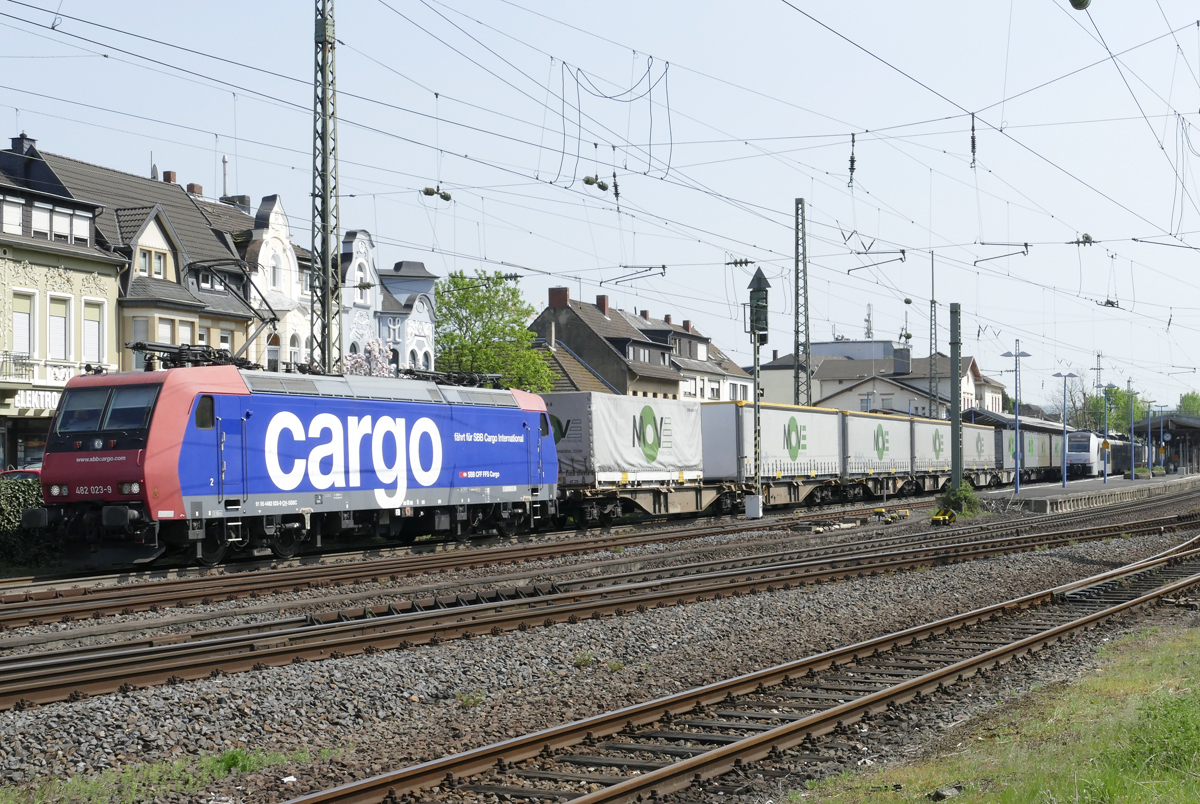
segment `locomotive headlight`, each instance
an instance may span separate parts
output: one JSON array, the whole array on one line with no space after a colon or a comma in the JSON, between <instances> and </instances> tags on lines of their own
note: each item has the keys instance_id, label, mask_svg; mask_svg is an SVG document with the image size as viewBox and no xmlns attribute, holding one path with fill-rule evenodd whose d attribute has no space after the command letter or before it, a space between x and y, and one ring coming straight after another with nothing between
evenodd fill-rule
<instances>
[{"instance_id":1,"label":"locomotive headlight","mask_svg":"<svg viewBox=\"0 0 1200 804\"><path fill-rule=\"evenodd\" d=\"M66 486L52 485L49 488L51 496L58 496L66 494Z\"/></svg>"},{"instance_id":2,"label":"locomotive headlight","mask_svg":"<svg viewBox=\"0 0 1200 804\"><path fill-rule=\"evenodd\" d=\"M103 439L93 439L91 443L91 448L94 450L99 450L103 448Z\"/></svg>"},{"instance_id":3,"label":"locomotive headlight","mask_svg":"<svg viewBox=\"0 0 1200 804\"><path fill-rule=\"evenodd\" d=\"M130 493L135 494L139 494L141 489L140 487L140 483L136 482L130 483Z\"/></svg>"}]
</instances>

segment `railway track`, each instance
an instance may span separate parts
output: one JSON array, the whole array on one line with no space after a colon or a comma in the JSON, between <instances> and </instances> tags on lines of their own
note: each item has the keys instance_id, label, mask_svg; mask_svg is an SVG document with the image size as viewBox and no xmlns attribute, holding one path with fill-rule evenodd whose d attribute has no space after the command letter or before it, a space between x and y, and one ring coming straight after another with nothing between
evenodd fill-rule
<instances>
[{"instance_id":1,"label":"railway track","mask_svg":"<svg viewBox=\"0 0 1200 804\"><path fill-rule=\"evenodd\" d=\"M168 609L257 597L277 592L298 592L396 580L411 575L519 564L597 551L690 540L702 537L766 529L763 523L672 530L666 534L638 533L614 537L426 554L410 555L341 564L293 566L245 574L209 574L143 583L24 592L0 597L0 631L27 625L84 620L101 620L107 616ZM1024 530L1082 521L1098 515L1093 511L1042 516L1035 520L972 525L941 531L945 536L990 533L1018 534ZM815 549L827 554L911 543L932 538L925 534L862 540ZM1160 501L1140 501L1104 509L1107 516L1161 507ZM809 520L784 519L776 525L781 529L812 524ZM1175 498L1177 502L1200 497L1200 492Z\"/></svg>"},{"instance_id":2,"label":"railway track","mask_svg":"<svg viewBox=\"0 0 1200 804\"><path fill-rule=\"evenodd\" d=\"M1006 534L973 540L938 533L926 543L889 547L872 540L857 548L811 558L814 548L628 573L406 601L399 604L192 633L155 637L113 646L74 648L0 658L0 709L37 704L294 663L406 648L487 634L493 635L591 618L617 617L672 605L755 594L862 575L895 572L922 566L953 563L1110 537L1118 533L1134 535L1195 527L1194 516L1164 516L1132 523L1110 524L1045 533Z\"/></svg>"},{"instance_id":3,"label":"railway track","mask_svg":"<svg viewBox=\"0 0 1200 804\"><path fill-rule=\"evenodd\" d=\"M859 721L884 725L910 704L993 671L999 666L1124 613L1187 593L1200 582L1200 552L1191 541L1187 547L1070 584L839 649L297 798L293 804L365 804L369 802L472 802L491 795L506 801L571 801L575 804L624 804L635 801L694 800L703 797L745 793L753 776L808 778L824 763L835 761L838 745Z\"/></svg>"},{"instance_id":4,"label":"railway track","mask_svg":"<svg viewBox=\"0 0 1200 804\"><path fill-rule=\"evenodd\" d=\"M283 560L261 557L229 562L211 568L188 565L129 569L107 572L67 573L0 578L0 606L7 600L28 600L76 596L94 588L119 584L160 582L225 574L258 573L262 571L320 566L328 562L370 561L450 553L460 554L519 546L547 545L556 543L577 544L586 549L602 549L606 545L618 545L619 541L653 533L663 537L678 533L680 538L690 538L690 534L710 531L721 526L688 524L680 526L674 522L640 522L596 536L579 536L577 531L544 532L511 537L474 539L468 542L438 541L406 546L393 545L353 546ZM787 514L770 515L752 522L746 520L725 526L728 532L769 528L777 524L828 523L870 517L879 509L893 512L906 509L912 511L931 508L934 503L926 498L902 502L840 508L798 509Z\"/></svg>"},{"instance_id":5,"label":"railway track","mask_svg":"<svg viewBox=\"0 0 1200 804\"><path fill-rule=\"evenodd\" d=\"M213 573L138 583L12 591L0 596L0 630L37 622L55 622L186 605L252 597L277 591L297 591L362 583L380 579L393 579L412 574L469 569L557 558L592 552L690 540L706 536L730 534L828 521L826 517L809 518L784 518L772 523L762 521L726 526L696 527L665 532L638 532L625 535L499 547L483 550L458 550L435 553L420 553L333 564L303 564L248 573L225 574ZM876 509L843 512L841 517L861 519ZM896 505L891 511L910 507Z\"/></svg>"}]
</instances>

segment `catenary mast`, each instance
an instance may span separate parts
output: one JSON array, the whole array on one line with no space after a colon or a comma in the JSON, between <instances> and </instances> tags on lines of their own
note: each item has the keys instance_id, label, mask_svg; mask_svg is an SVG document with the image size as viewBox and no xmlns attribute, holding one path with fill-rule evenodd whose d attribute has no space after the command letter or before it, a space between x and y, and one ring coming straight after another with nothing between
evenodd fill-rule
<instances>
[{"instance_id":1,"label":"catenary mast","mask_svg":"<svg viewBox=\"0 0 1200 804\"><path fill-rule=\"evenodd\" d=\"M341 289L338 206L338 170L336 120L334 0L316 0L315 41L315 79L312 214L311 339L310 365L323 373L336 374L342 371L341 305Z\"/></svg>"}]
</instances>

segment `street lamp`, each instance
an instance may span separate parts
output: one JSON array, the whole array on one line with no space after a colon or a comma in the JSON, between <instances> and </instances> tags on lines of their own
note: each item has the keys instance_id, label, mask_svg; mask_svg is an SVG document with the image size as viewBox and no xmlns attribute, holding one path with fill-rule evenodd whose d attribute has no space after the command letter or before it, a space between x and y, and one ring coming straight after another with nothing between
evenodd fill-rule
<instances>
[{"instance_id":1,"label":"street lamp","mask_svg":"<svg viewBox=\"0 0 1200 804\"><path fill-rule=\"evenodd\" d=\"M1063 403L1062 410L1063 432L1063 441L1061 449L1062 459L1061 467L1062 475L1062 485L1065 489L1067 485L1067 400L1067 379L1079 376L1071 372L1064 374L1060 372L1051 376L1063 378Z\"/></svg>"},{"instance_id":2,"label":"street lamp","mask_svg":"<svg viewBox=\"0 0 1200 804\"><path fill-rule=\"evenodd\" d=\"M760 419L760 347L768 341L768 290L771 285L759 267L748 287L750 291L749 311L750 319L750 330L754 352L754 429L755 493L746 500L746 519L757 519L762 517L763 502L762 496Z\"/></svg>"},{"instance_id":3,"label":"street lamp","mask_svg":"<svg viewBox=\"0 0 1200 804\"><path fill-rule=\"evenodd\" d=\"M1104 387L1104 439L1103 443L1104 447L1104 482L1106 485L1108 479L1108 475L1110 452L1108 420L1108 414L1109 408L1108 395L1109 391L1118 389L1120 387L1110 383Z\"/></svg>"},{"instance_id":4,"label":"street lamp","mask_svg":"<svg viewBox=\"0 0 1200 804\"><path fill-rule=\"evenodd\" d=\"M1156 400L1147 400L1147 435L1146 439L1147 445L1147 468L1150 474L1151 480L1153 477L1153 467L1154 459L1152 443L1152 427L1153 409L1156 403Z\"/></svg>"},{"instance_id":5,"label":"street lamp","mask_svg":"<svg viewBox=\"0 0 1200 804\"><path fill-rule=\"evenodd\" d=\"M1014 483L1014 494L1019 494L1020 488L1021 452L1021 441L1019 424L1020 396L1020 358L1032 356L1020 350L1019 339L1015 343L1015 351L1004 352L1001 356L1014 358L1015 370L1014 399L1015 445L1014 456L1014 466L1015 470Z\"/></svg>"}]
</instances>

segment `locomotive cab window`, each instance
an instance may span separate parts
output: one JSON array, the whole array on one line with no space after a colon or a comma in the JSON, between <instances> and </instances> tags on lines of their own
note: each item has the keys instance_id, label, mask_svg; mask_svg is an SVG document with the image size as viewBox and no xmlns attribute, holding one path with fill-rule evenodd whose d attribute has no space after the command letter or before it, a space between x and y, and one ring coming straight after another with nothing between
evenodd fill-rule
<instances>
[{"instance_id":1,"label":"locomotive cab window","mask_svg":"<svg viewBox=\"0 0 1200 804\"><path fill-rule=\"evenodd\" d=\"M61 433L74 432L92 432L97 431L111 388L76 388L65 392L58 420L57 431Z\"/></svg>"},{"instance_id":2,"label":"locomotive cab window","mask_svg":"<svg viewBox=\"0 0 1200 804\"><path fill-rule=\"evenodd\" d=\"M113 396L102 430L140 429L148 426L153 404L158 391L158 386L125 386L114 389Z\"/></svg>"},{"instance_id":3,"label":"locomotive cab window","mask_svg":"<svg viewBox=\"0 0 1200 804\"><path fill-rule=\"evenodd\" d=\"M546 413L540 413L540 435L543 437L549 436L550 432L548 418Z\"/></svg>"},{"instance_id":4,"label":"locomotive cab window","mask_svg":"<svg viewBox=\"0 0 1200 804\"><path fill-rule=\"evenodd\" d=\"M196 407L195 420L196 428L204 430L213 429L215 425L215 421L214 398L209 395L202 395L199 400Z\"/></svg>"}]
</instances>

